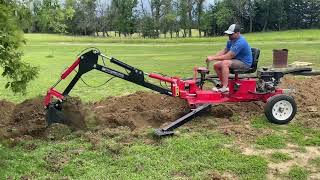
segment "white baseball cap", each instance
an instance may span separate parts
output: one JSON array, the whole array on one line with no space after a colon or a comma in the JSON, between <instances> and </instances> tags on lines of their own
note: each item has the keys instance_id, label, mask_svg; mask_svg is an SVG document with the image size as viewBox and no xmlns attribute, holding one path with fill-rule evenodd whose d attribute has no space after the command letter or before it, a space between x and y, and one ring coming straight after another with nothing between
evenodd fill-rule
<instances>
[{"instance_id":1,"label":"white baseball cap","mask_svg":"<svg viewBox=\"0 0 320 180\"><path fill-rule=\"evenodd\" d=\"M223 33L230 35L231 35L235 33L240 32L240 25L236 24L233 24L229 26L228 30Z\"/></svg>"}]
</instances>

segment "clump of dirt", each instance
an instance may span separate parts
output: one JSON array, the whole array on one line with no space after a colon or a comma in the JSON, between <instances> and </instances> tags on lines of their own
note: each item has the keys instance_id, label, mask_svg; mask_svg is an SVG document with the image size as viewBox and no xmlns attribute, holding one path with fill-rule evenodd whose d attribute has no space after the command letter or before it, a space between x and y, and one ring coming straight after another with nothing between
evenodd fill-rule
<instances>
[{"instance_id":1,"label":"clump of dirt","mask_svg":"<svg viewBox=\"0 0 320 180\"><path fill-rule=\"evenodd\" d=\"M27 134L35 136L39 135L43 134L42 133L45 129L47 125L45 118L45 111L43 103L43 99L42 97L38 97L33 99L29 99L25 101L20 104L16 105L12 115L12 121L13 125L16 130L13 135L23 135Z\"/></svg>"},{"instance_id":2,"label":"clump of dirt","mask_svg":"<svg viewBox=\"0 0 320 180\"><path fill-rule=\"evenodd\" d=\"M298 107L298 112L296 118L297 119L299 119L299 123L307 127L314 128L320 128L320 100L319 95L320 83L320 76L306 77L285 76L282 80L281 87L286 88L294 89L295 91L292 95L294 97Z\"/></svg>"},{"instance_id":3,"label":"clump of dirt","mask_svg":"<svg viewBox=\"0 0 320 180\"><path fill-rule=\"evenodd\" d=\"M319 111L320 109L318 109L320 106L319 92L320 86L320 76L316 76L312 77L304 78L292 76L285 76L282 80L281 87L286 88L294 89L295 91L293 95L295 99L300 110L301 112L301 110L305 112Z\"/></svg>"},{"instance_id":4,"label":"clump of dirt","mask_svg":"<svg viewBox=\"0 0 320 180\"><path fill-rule=\"evenodd\" d=\"M215 180L221 180L236 179L240 179L238 178L234 175L228 173L224 173L222 174L217 171L212 171L214 172L209 172L207 176L208 176L208 179Z\"/></svg>"},{"instance_id":5,"label":"clump of dirt","mask_svg":"<svg viewBox=\"0 0 320 180\"><path fill-rule=\"evenodd\" d=\"M117 97L108 98L99 102L93 104L93 111L95 115L96 121L97 124L109 127L128 126L131 130L138 129L146 127L159 127L164 123L169 121L173 121L183 115L190 110L186 101L176 98L149 92L138 92L127 96Z\"/></svg>"},{"instance_id":6,"label":"clump of dirt","mask_svg":"<svg viewBox=\"0 0 320 180\"><path fill-rule=\"evenodd\" d=\"M69 155L62 153L51 152L47 154L43 159L46 163L45 167L48 171L53 172L58 172L62 170L65 165L67 165L70 160L70 159Z\"/></svg>"},{"instance_id":7,"label":"clump of dirt","mask_svg":"<svg viewBox=\"0 0 320 180\"><path fill-rule=\"evenodd\" d=\"M0 101L0 139L5 138L15 138L22 137L25 135L30 135L33 137L48 137L56 139L62 138L54 131L61 130L67 130L59 133L65 134L69 131L62 127L62 125L54 125L47 130L48 125L45 117L46 113L43 103L43 97L37 97L32 99L29 99L19 104L15 105L6 101ZM81 102L79 98L67 98L63 105L62 113L64 114L65 118L65 123L73 130L86 129L85 118L85 111Z\"/></svg>"},{"instance_id":8,"label":"clump of dirt","mask_svg":"<svg viewBox=\"0 0 320 180\"><path fill-rule=\"evenodd\" d=\"M64 115L64 120L63 118L64 123L68 125L72 130L82 130L87 128L86 121L85 123L86 111L87 111L81 101L80 98L76 97L67 97L63 103L63 104L62 114Z\"/></svg>"},{"instance_id":9,"label":"clump of dirt","mask_svg":"<svg viewBox=\"0 0 320 180\"><path fill-rule=\"evenodd\" d=\"M4 138L9 136L10 133L8 131L6 127L12 123L12 119L11 116L15 106L15 104L4 100L1 100L0 103L0 139Z\"/></svg>"},{"instance_id":10,"label":"clump of dirt","mask_svg":"<svg viewBox=\"0 0 320 180\"><path fill-rule=\"evenodd\" d=\"M54 123L56 124L53 124L46 129L44 133L44 137L45 137L50 140L60 140L64 138L62 137L66 137L66 136L71 134L71 129L66 125L58 123Z\"/></svg>"},{"instance_id":11,"label":"clump of dirt","mask_svg":"<svg viewBox=\"0 0 320 180\"><path fill-rule=\"evenodd\" d=\"M240 116L242 121L247 120L248 120L253 116L263 113L264 103L260 102L240 102L238 103L229 103L217 105L212 107L210 113L213 117L220 118L230 118L236 114Z\"/></svg>"},{"instance_id":12,"label":"clump of dirt","mask_svg":"<svg viewBox=\"0 0 320 180\"><path fill-rule=\"evenodd\" d=\"M1 100L0 103L0 127L3 126L10 124L11 120L11 116L13 109L14 111L15 104L4 100Z\"/></svg>"}]
</instances>

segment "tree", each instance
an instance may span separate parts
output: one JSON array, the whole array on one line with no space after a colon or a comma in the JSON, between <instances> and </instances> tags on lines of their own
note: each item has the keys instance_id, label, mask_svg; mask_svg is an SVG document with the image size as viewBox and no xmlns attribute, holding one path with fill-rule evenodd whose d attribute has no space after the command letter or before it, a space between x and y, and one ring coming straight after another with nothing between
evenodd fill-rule
<instances>
[{"instance_id":1,"label":"tree","mask_svg":"<svg viewBox=\"0 0 320 180\"><path fill-rule=\"evenodd\" d=\"M175 32L177 16L175 10L174 12L173 4L172 0L164 0L163 3L162 16L160 22L160 30L164 35L166 39L166 36L167 32L170 32L170 36L172 39L173 35L174 30Z\"/></svg>"},{"instance_id":2,"label":"tree","mask_svg":"<svg viewBox=\"0 0 320 180\"><path fill-rule=\"evenodd\" d=\"M183 30L183 37L186 37L186 29L188 29L188 1L184 0L178 0L177 5L176 4L178 14L179 24L180 26Z\"/></svg>"},{"instance_id":3,"label":"tree","mask_svg":"<svg viewBox=\"0 0 320 180\"><path fill-rule=\"evenodd\" d=\"M222 29L224 29L230 25L230 24L234 23L234 11L224 3L221 3L216 6L217 10L214 14L214 18L215 18L218 29L218 31L222 31Z\"/></svg>"},{"instance_id":4,"label":"tree","mask_svg":"<svg viewBox=\"0 0 320 180\"><path fill-rule=\"evenodd\" d=\"M16 1L15 7L16 11L15 11L17 22L18 20L18 26L25 32L30 32L32 27L32 19L31 4L31 0L19 0L21 1Z\"/></svg>"},{"instance_id":5,"label":"tree","mask_svg":"<svg viewBox=\"0 0 320 180\"><path fill-rule=\"evenodd\" d=\"M199 37L201 37L201 28L199 28L203 25L201 23L203 12L203 4L205 0L196 0L196 8L197 22L199 33Z\"/></svg>"},{"instance_id":6,"label":"tree","mask_svg":"<svg viewBox=\"0 0 320 180\"><path fill-rule=\"evenodd\" d=\"M154 20L154 28L157 34L157 37L159 37L160 33L159 34L160 24L160 19L162 15L161 14L162 9L161 9L165 1L166 0L149 0L149 2L151 9L151 13Z\"/></svg>"},{"instance_id":7,"label":"tree","mask_svg":"<svg viewBox=\"0 0 320 180\"><path fill-rule=\"evenodd\" d=\"M58 0L45 0L39 1L41 0L35 0L33 4L35 17L34 22L36 29L42 32L64 33L66 32L67 26L65 23L65 19L68 18L60 5Z\"/></svg>"},{"instance_id":8,"label":"tree","mask_svg":"<svg viewBox=\"0 0 320 180\"><path fill-rule=\"evenodd\" d=\"M133 34L135 27L135 22L136 18L134 15L134 9L137 5L138 1L136 0L113 0L111 4L111 8L113 11L114 16L115 14L114 25L115 29L119 31L119 37L122 32L125 36L126 36L130 34Z\"/></svg>"},{"instance_id":9,"label":"tree","mask_svg":"<svg viewBox=\"0 0 320 180\"><path fill-rule=\"evenodd\" d=\"M30 65L21 61L21 57L22 53L19 48L24 42L21 30L18 29L17 22L13 15L14 7L12 3L8 3L0 4L0 65L3 69L2 76L7 78L9 82L4 87L9 88L15 93L21 92L22 93L26 93L26 89L28 82L36 78L38 73L38 68L30 66Z\"/></svg>"},{"instance_id":10,"label":"tree","mask_svg":"<svg viewBox=\"0 0 320 180\"><path fill-rule=\"evenodd\" d=\"M283 1L281 0L257 0L257 14L258 18L257 19L259 23L260 21L260 26L262 26L262 31L266 31L268 28L271 29L281 29L281 25L282 23L285 19L285 12L283 7Z\"/></svg>"}]
</instances>

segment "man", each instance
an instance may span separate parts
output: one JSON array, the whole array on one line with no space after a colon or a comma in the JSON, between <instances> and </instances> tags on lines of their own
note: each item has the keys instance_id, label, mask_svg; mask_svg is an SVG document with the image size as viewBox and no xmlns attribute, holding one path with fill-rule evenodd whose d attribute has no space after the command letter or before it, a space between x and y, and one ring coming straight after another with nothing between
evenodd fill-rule
<instances>
[{"instance_id":1,"label":"man","mask_svg":"<svg viewBox=\"0 0 320 180\"><path fill-rule=\"evenodd\" d=\"M214 69L216 72L221 82L221 86L218 90L215 86L213 89L215 91L224 92L228 92L229 90L228 86L229 68L236 69L249 69L252 64L252 55L251 48L245 39L240 33L240 26L236 24L232 24L227 31L223 32L229 36L229 40L227 43L226 48L220 51L214 55L208 56L206 60L208 66L210 61L216 61L214 65Z\"/></svg>"}]
</instances>

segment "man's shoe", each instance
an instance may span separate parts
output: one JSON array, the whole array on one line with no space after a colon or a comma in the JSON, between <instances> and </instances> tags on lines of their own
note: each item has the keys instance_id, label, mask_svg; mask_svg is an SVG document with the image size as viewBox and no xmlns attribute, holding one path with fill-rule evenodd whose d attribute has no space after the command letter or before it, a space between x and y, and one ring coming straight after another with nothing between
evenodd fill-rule
<instances>
[{"instance_id":1,"label":"man's shoe","mask_svg":"<svg viewBox=\"0 0 320 180\"><path fill-rule=\"evenodd\" d=\"M218 91L222 93L224 93L229 92L229 88L227 87L221 87L223 88L219 88Z\"/></svg>"},{"instance_id":2,"label":"man's shoe","mask_svg":"<svg viewBox=\"0 0 320 180\"><path fill-rule=\"evenodd\" d=\"M214 87L213 86L212 91L217 92L220 90L216 87Z\"/></svg>"}]
</instances>

